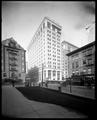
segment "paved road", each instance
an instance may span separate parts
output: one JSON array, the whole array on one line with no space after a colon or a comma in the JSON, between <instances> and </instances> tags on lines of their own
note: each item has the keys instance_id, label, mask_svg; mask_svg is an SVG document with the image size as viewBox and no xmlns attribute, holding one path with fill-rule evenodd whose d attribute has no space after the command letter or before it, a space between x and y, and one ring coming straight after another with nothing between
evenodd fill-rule
<instances>
[{"instance_id":1,"label":"paved road","mask_svg":"<svg viewBox=\"0 0 97 120\"><path fill-rule=\"evenodd\" d=\"M14 117L19 118L86 118L86 116L75 112L73 111L69 111L69 110L57 105L52 104L44 103L33 101L31 101L27 99L15 88L7 86L3 86L5 87L2 87L2 114L5 115Z\"/></svg>"}]
</instances>

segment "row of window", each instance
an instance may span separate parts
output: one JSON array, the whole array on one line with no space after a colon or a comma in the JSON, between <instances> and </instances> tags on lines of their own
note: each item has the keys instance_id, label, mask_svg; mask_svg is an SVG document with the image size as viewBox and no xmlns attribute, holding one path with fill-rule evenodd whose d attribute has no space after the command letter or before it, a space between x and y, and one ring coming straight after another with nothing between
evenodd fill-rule
<instances>
[{"instance_id":1,"label":"row of window","mask_svg":"<svg viewBox=\"0 0 97 120\"><path fill-rule=\"evenodd\" d=\"M75 70L77 71L72 71L73 76L74 75L78 75L87 74L91 74L92 73L92 69L90 68L86 69L84 69L81 71Z\"/></svg>"},{"instance_id":2,"label":"row of window","mask_svg":"<svg viewBox=\"0 0 97 120\"><path fill-rule=\"evenodd\" d=\"M90 48L86 50L85 50L82 52L83 56L89 55L93 54L93 50L94 49Z\"/></svg>"},{"instance_id":3,"label":"row of window","mask_svg":"<svg viewBox=\"0 0 97 120\"><path fill-rule=\"evenodd\" d=\"M53 74L53 76L56 76L56 73L59 78L60 76L60 71L54 71L48 70L48 78L51 78L51 71Z\"/></svg>"},{"instance_id":4,"label":"row of window","mask_svg":"<svg viewBox=\"0 0 97 120\"><path fill-rule=\"evenodd\" d=\"M51 41L51 35L47 34L47 36L50 36L46 38ZM52 36L52 41L56 42L55 41L56 39L54 39L56 38ZM61 39L57 38L57 41L61 41L59 40Z\"/></svg>"},{"instance_id":5,"label":"row of window","mask_svg":"<svg viewBox=\"0 0 97 120\"><path fill-rule=\"evenodd\" d=\"M53 50L54 49L55 51L56 47L52 47ZM51 48L51 47L52 46L48 45L48 48ZM60 49L58 49L56 50L60 52ZM60 48L60 46L56 46L59 48Z\"/></svg>"},{"instance_id":6,"label":"row of window","mask_svg":"<svg viewBox=\"0 0 97 120\"><path fill-rule=\"evenodd\" d=\"M51 29L59 34L61 34L61 29L54 25L49 22L47 22L47 26L49 29L53 28Z\"/></svg>"},{"instance_id":7,"label":"row of window","mask_svg":"<svg viewBox=\"0 0 97 120\"><path fill-rule=\"evenodd\" d=\"M60 65L60 63L57 63L53 62L53 66L54 65L57 65L55 64ZM51 61L48 61L48 65L51 65L52 63Z\"/></svg>"},{"instance_id":8,"label":"row of window","mask_svg":"<svg viewBox=\"0 0 97 120\"><path fill-rule=\"evenodd\" d=\"M56 36L58 40L60 40L60 36L58 35L55 36L55 33L52 33L51 35L51 30L48 34L47 32L47 36L51 37L52 34L52 38L56 39L55 38Z\"/></svg>"},{"instance_id":9,"label":"row of window","mask_svg":"<svg viewBox=\"0 0 97 120\"><path fill-rule=\"evenodd\" d=\"M57 59L57 63L58 62L60 62L60 59ZM48 60L50 60L52 59L48 57ZM56 59L53 58L54 61L56 61Z\"/></svg>"},{"instance_id":10,"label":"row of window","mask_svg":"<svg viewBox=\"0 0 97 120\"><path fill-rule=\"evenodd\" d=\"M82 62L83 65L90 65L94 64L94 62L92 58L88 58L90 59L83 59ZM72 63L72 69L80 67L79 66L79 61L76 61Z\"/></svg>"}]
</instances>

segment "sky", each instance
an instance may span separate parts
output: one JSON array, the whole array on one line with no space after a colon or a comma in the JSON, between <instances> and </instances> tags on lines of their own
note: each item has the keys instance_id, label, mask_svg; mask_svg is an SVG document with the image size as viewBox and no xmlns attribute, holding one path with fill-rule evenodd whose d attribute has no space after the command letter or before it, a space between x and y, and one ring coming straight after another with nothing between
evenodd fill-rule
<instances>
[{"instance_id":1,"label":"sky","mask_svg":"<svg viewBox=\"0 0 97 120\"><path fill-rule=\"evenodd\" d=\"M13 37L26 51L27 49L29 44L37 29L44 18L46 16L52 19L58 23L62 26L62 41L65 40L77 46L78 47L80 47L86 44L87 44L88 40L87 39L87 33L85 29L84 29L86 25L90 24L93 21L95 21L95 4L92 0L92 2L72 2L64 1L59 2L47 1L36 1L38 2L32 1L28 1L30 2L24 1L3 1L2 4L2 40L4 40L7 38Z\"/></svg>"}]
</instances>

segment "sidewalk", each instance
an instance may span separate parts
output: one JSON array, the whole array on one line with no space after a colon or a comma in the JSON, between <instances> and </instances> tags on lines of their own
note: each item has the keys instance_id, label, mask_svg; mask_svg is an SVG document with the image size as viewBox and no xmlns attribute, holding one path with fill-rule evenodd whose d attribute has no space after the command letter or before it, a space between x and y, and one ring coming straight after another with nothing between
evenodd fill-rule
<instances>
[{"instance_id":1,"label":"sidewalk","mask_svg":"<svg viewBox=\"0 0 97 120\"><path fill-rule=\"evenodd\" d=\"M27 99L15 88L7 86L3 86L2 89L2 114L5 115L6 115L18 118L83 118L87 117L83 115L70 110L69 112L69 110L57 105L52 104L44 103L33 101L31 101Z\"/></svg>"}]
</instances>

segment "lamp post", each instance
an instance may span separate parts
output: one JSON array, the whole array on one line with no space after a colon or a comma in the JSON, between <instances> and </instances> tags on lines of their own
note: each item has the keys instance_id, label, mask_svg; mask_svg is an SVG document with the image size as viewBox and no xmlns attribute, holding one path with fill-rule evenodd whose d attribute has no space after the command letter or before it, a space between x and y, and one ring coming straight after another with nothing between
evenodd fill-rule
<instances>
[{"instance_id":1,"label":"lamp post","mask_svg":"<svg viewBox=\"0 0 97 120\"><path fill-rule=\"evenodd\" d=\"M83 71L85 76L86 70L84 69ZM82 78L84 79L84 87L85 85L85 78L87 77Z\"/></svg>"},{"instance_id":2,"label":"lamp post","mask_svg":"<svg viewBox=\"0 0 97 120\"><path fill-rule=\"evenodd\" d=\"M72 89L71 82L71 78L69 78L70 80L70 93L72 93Z\"/></svg>"},{"instance_id":3,"label":"lamp post","mask_svg":"<svg viewBox=\"0 0 97 120\"><path fill-rule=\"evenodd\" d=\"M72 93L72 80L71 79L73 78L70 78L70 93ZM76 72L73 72L72 76L74 76L74 73Z\"/></svg>"},{"instance_id":4,"label":"lamp post","mask_svg":"<svg viewBox=\"0 0 97 120\"><path fill-rule=\"evenodd\" d=\"M43 74L44 64L42 62L42 88L43 86Z\"/></svg>"}]
</instances>

